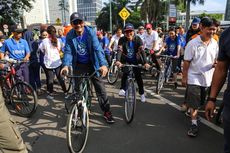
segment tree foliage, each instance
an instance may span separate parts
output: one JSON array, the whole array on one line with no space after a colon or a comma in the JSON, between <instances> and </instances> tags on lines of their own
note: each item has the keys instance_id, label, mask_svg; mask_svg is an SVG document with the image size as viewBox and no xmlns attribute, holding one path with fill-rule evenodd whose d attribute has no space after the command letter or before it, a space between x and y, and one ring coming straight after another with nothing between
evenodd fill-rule
<instances>
[{"instance_id":1,"label":"tree foliage","mask_svg":"<svg viewBox=\"0 0 230 153\"><path fill-rule=\"evenodd\" d=\"M206 17L215 18L213 19L219 20L219 21L223 19L223 15L221 14L210 14L202 13L199 17L201 18Z\"/></svg>"},{"instance_id":2,"label":"tree foliage","mask_svg":"<svg viewBox=\"0 0 230 153\"><path fill-rule=\"evenodd\" d=\"M112 20L113 30L114 30L118 27L123 27L123 21L119 15L117 14L130 2L127 0L117 0L116 2L118 3L114 4L116 3L111 3ZM103 8L102 9L96 20L96 24L99 29L102 29L106 31L109 31L110 17L110 3L104 3L105 7ZM139 26L141 23L140 12L141 11L137 9L132 12L129 13L131 14L126 21L126 23L128 22L132 23L135 27Z\"/></svg>"},{"instance_id":3,"label":"tree foliage","mask_svg":"<svg viewBox=\"0 0 230 153\"><path fill-rule=\"evenodd\" d=\"M0 23L1 28L3 24L16 24L20 22L20 18L22 17L23 11L29 12L32 8L32 2L36 1L34 0L1 0L0 3L0 14L1 18Z\"/></svg>"}]
</instances>

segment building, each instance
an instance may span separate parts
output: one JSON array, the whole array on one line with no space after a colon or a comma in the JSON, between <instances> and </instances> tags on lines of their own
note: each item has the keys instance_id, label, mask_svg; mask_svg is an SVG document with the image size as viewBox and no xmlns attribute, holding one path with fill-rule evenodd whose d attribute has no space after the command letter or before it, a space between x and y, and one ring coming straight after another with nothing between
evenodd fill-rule
<instances>
[{"instance_id":1,"label":"building","mask_svg":"<svg viewBox=\"0 0 230 153\"><path fill-rule=\"evenodd\" d=\"M195 17L199 17L200 15L204 13L207 14L218 14L222 15L222 20L224 20L224 13L225 15L224 11L191 11L190 14L190 24ZM185 26L186 22L186 13L178 12L177 15L177 19L176 23L177 25L181 25Z\"/></svg>"},{"instance_id":2,"label":"building","mask_svg":"<svg viewBox=\"0 0 230 153\"><path fill-rule=\"evenodd\" d=\"M77 5L76 0L63 0L64 3L65 1L66 6L70 6L68 7L68 11L65 11L65 15L64 17L64 13L58 5L61 0L36 0L32 3L33 5L33 7L31 11L29 12L24 12L23 18L24 20L24 26L39 23L54 24L58 22L62 24L64 24L66 18L66 23L69 23L69 19L70 15L71 14L76 11L77 11Z\"/></svg>"},{"instance_id":3,"label":"building","mask_svg":"<svg viewBox=\"0 0 230 153\"><path fill-rule=\"evenodd\" d=\"M226 7L225 15L225 19L226 21L230 21L230 0L227 0Z\"/></svg>"},{"instance_id":4,"label":"building","mask_svg":"<svg viewBox=\"0 0 230 153\"><path fill-rule=\"evenodd\" d=\"M95 20L97 17L99 12L101 11L102 7L102 0L77 0L77 8L78 12L79 12L84 16L85 20L86 21L90 22L93 25L95 25Z\"/></svg>"}]
</instances>

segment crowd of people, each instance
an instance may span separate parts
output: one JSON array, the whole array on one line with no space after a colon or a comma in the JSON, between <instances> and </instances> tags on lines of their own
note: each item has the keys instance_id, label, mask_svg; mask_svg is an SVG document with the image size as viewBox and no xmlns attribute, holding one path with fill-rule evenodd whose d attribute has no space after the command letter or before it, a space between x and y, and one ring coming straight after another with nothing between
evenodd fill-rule
<instances>
[{"instance_id":1,"label":"crowd of people","mask_svg":"<svg viewBox=\"0 0 230 153\"><path fill-rule=\"evenodd\" d=\"M229 67L229 60L230 56L228 48L229 42L229 28L220 36L219 21L207 17L201 18L194 18L187 32L183 26L173 27L164 33L160 27L154 30L153 25L149 23L144 26L139 26L137 33L132 23L127 23L124 28L117 28L114 35L110 35L102 30L97 30L84 24L84 18L80 13L76 12L70 16L70 20L72 28L67 35L63 35L63 29L57 29L51 25L40 29L40 36L38 40L34 39L33 32L29 30L25 31L16 27L12 30L12 37L7 38L0 33L0 59L11 58L18 60L29 61L29 66L26 62L15 69L19 77L30 84L39 95L43 93L41 89L40 72L40 67L42 67L46 75L47 98L52 100L54 97L53 93L54 75L56 76L65 96L67 91L61 75L69 72L69 67L72 67L74 75L79 75L85 73L91 73L98 71L92 80L104 118L107 123L115 123L110 107L109 100L104 83L99 75L106 76L114 52L118 52L116 64L119 67L126 63L135 65L142 64L147 70L153 62L157 70L161 70L162 63L159 57L162 53L172 57L172 81L177 89L178 83L177 75L182 73L182 85L186 87L184 102L181 106L181 110L190 113L191 121L191 125L188 130L187 134L192 137L196 137L199 131L198 114L198 109L208 101L206 108L206 116L208 120L214 111L216 98L225 81ZM225 142L225 153L230 153L230 111L229 96L230 86L229 81L224 96L224 120ZM142 76L140 68L134 68L135 77L139 90L140 97L142 103L146 101ZM124 69L120 87L119 96L125 96L127 74ZM78 90L79 80L75 79L76 90ZM1 64L0 67L2 69L6 66ZM0 148L5 145L0 143Z\"/></svg>"}]
</instances>

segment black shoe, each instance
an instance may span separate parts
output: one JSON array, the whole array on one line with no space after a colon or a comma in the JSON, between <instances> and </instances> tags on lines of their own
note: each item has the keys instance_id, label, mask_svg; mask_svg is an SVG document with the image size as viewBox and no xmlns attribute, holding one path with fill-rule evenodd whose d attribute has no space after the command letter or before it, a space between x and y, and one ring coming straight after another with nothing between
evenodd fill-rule
<instances>
[{"instance_id":1,"label":"black shoe","mask_svg":"<svg viewBox=\"0 0 230 153\"><path fill-rule=\"evenodd\" d=\"M187 133L189 135L187 136L196 137L198 133L198 126L194 124L192 124L189 129Z\"/></svg>"},{"instance_id":2,"label":"black shoe","mask_svg":"<svg viewBox=\"0 0 230 153\"><path fill-rule=\"evenodd\" d=\"M115 122L114 118L113 117L111 112L109 111L105 112L104 113L104 118L107 123L111 124Z\"/></svg>"},{"instance_id":3,"label":"black shoe","mask_svg":"<svg viewBox=\"0 0 230 153\"><path fill-rule=\"evenodd\" d=\"M178 85L178 83L176 81L174 84L174 88L177 89Z\"/></svg>"}]
</instances>

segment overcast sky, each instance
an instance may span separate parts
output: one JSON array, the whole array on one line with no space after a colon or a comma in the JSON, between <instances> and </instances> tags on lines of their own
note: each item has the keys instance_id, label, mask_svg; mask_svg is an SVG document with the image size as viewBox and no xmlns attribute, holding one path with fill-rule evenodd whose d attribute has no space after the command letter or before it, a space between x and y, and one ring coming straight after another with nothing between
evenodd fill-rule
<instances>
[{"instance_id":1,"label":"overcast sky","mask_svg":"<svg viewBox=\"0 0 230 153\"><path fill-rule=\"evenodd\" d=\"M215 11L225 11L226 7L227 0L205 0L205 4L203 5L197 5L199 4L195 5L191 5L191 10L200 10Z\"/></svg>"},{"instance_id":2,"label":"overcast sky","mask_svg":"<svg viewBox=\"0 0 230 153\"><path fill-rule=\"evenodd\" d=\"M199 10L214 11L225 11L226 7L226 4L227 0L205 0L205 4L204 5L200 5L198 4L194 6L195 5L191 5L191 10ZM109 0L103 0L103 2L109 2Z\"/></svg>"}]
</instances>

